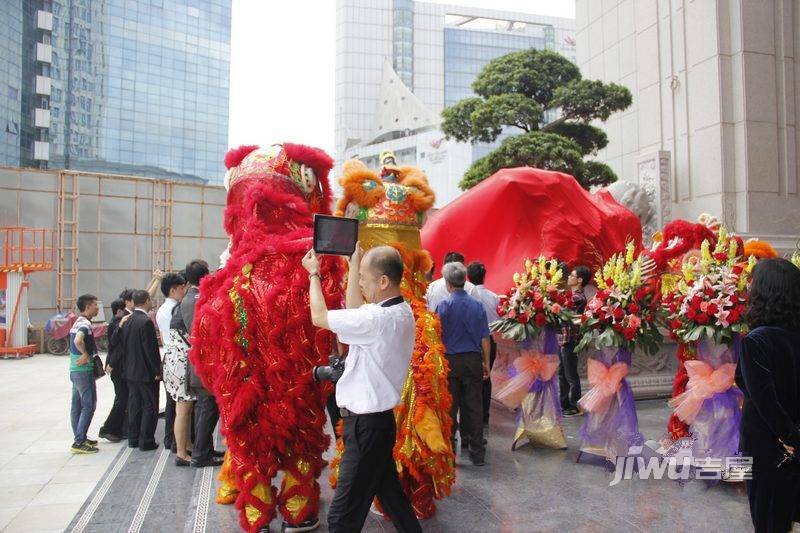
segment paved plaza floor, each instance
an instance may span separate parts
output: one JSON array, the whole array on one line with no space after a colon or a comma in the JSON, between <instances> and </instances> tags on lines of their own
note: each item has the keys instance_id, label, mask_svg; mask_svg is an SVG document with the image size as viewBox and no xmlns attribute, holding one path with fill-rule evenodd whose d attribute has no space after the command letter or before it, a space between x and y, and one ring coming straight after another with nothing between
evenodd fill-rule
<instances>
[{"instance_id":1,"label":"paved plaza floor","mask_svg":"<svg viewBox=\"0 0 800 533\"><path fill-rule=\"evenodd\" d=\"M214 504L217 469L176 468L173 457L161 449L151 452L131 450L121 444L100 443L100 453L88 456L70 455L68 359L62 357L40 355L24 360L0 360L0 531L173 532L238 532L235 508ZM565 424L570 449L563 451L535 449L528 445L512 452L509 447L514 428L512 413L493 405L486 466L476 468L458 456L457 482L450 497L440 502L437 516L422 523L425 532L496 532L581 531L591 532L650 531L752 531L743 484L722 484L708 488L703 482L691 481L683 485L667 480L628 480L610 488L612 473L600 466L575 463L578 430L583 418L568 419ZM647 438L661 438L669 410L663 400L637 401L641 429ZM99 406L89 434L95 436L111 405L113 392L109 379L99 380ZM394 531L392 525L371 514L364 531ZM332 493L322 474L322 527ZM280 523L276 518L271 531L279 531ZM159 422L159 436L163 434L163 421Z\"/></svg>"}]
</instances>

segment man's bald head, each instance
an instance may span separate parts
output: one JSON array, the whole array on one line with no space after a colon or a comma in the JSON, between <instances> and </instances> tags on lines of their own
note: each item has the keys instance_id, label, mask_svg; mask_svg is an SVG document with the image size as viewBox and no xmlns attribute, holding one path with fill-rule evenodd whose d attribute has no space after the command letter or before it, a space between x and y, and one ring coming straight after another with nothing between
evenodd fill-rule
<instances>
[{"instance_id":1,"label":"man's bald head","mask_svg":"<svg viewBox=\"0 0 800 533\"><path fill-rule=\"evenodd\" d=\"M385 275L393 285L399 286L402 280L404 266L402 260L400 253L393 247L384 245L373 248L366 252L363 259L363 265L370 269L378 277Z\"/></svg>"}]
</instances>

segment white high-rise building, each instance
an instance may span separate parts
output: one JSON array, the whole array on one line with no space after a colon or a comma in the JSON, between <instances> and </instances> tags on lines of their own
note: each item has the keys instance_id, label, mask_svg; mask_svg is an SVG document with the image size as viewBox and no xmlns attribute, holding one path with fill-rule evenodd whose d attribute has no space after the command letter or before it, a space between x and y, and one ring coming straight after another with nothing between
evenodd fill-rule
<instances>
[{"instance_id":1,"label":"white high-rise building","mask_svg":"<svg viewBox=\"0 0 800 533\"><path fill-rule=\"evenodd\" d=\"M401 164L414 164L425 170L437 194L437 206L441 207L459 194L458 183L473 161L487 154L493 145L473 145L446 140L438 128L442 109L472 95L470 87L475 78L490 60L514 51L531 48L556 50L575 62L574 20L520 13L400 0L337 0L336 33L335 143L338 169L343 161L352 157L361 158L371 168L379 168L378 155L385 150L393 151Z\"/></svg>"}]
</instances>

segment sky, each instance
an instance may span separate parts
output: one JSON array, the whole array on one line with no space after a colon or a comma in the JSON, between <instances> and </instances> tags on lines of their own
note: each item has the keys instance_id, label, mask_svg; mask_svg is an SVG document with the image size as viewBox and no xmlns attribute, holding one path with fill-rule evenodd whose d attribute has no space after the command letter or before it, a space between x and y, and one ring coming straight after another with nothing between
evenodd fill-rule
<instances>
[{"instance_id":1,"label":"sky","mask_svg":"<svg viewBox=\"0 0 800 533\"><path fill-rule=\"evenodd\" d=\"M253 144L266 145L287 141L317 146L334 155L334 72L335 50L335 0L233 0L232 11L229 134L229 145ZM571 18L575 17L575 0L430 0L436 3L489 8Z\"/></svg>"}]
</instances>

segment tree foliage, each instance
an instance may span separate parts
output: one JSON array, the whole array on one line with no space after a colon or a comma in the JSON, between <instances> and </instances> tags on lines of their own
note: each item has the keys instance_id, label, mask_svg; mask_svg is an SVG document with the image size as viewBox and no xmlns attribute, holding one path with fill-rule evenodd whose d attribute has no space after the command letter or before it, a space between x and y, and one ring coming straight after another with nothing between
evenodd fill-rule
<instances>
[{"instance_id":1,"label":"tree foliage","mask_svg":"<svg viewBox=\"0 0 800 533\"><path fill-rule=\"evenodd\" d=\"M613 112L627 108L631 102L631 95L627 88L616 84L583 79L577 66L561 55L549 50L530 49L505 55L489 62L471 86L478 96L461 100L443 111L442 131L449 137L463 142L494 142L505 132L518 130L521 134L506 138L497 149L473 164L460 183L463 190L472 187L501 168L527 165L570 173L585 187L611 183L617 178L608 166L596 161L585 161L583 157L595 155L609 143L605 132L589 123L595 120L606 121ZM544 119L547 110L560 110L559 118L547 123Z\"/></svg>"}]
</instances>

